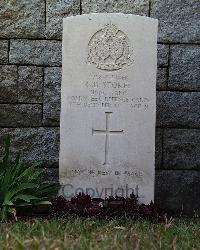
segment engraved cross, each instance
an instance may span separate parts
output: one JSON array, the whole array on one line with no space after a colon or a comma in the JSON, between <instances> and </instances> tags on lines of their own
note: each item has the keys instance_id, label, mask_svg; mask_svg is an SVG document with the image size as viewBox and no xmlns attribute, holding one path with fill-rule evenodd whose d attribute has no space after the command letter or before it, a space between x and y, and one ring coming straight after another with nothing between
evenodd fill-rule
<instances>
[{"instance_id":1,"label":"engraved cross","mask_svg":"<svg viewBox=\"0 0 200 250\"><path fill-rule=\"evenodd\" d=\"M115 130L110 130L110 120L112 112L105 112L106 116L106 129L104 130L98 130L92 129L92 135L106 135L105 142L105 161L103 165L109 165L109 157L110 145L109 140L110 142L110 135L119 135L124 133L124 131L122 130L117 131Z\"/></svg>"}]
</instances>

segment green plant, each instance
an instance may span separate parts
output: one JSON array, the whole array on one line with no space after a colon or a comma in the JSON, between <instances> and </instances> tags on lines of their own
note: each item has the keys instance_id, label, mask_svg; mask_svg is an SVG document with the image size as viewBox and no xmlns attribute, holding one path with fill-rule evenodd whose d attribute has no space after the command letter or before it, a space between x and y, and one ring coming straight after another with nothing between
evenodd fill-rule
<instances>
[{"instance_id":1,"label":"green plant","mask_svg":"<svg viewBox=\"0 0 200 250\"><path fill-rule=\"evenodd\" d=\"M2 221L7 220L8 213L12 213L16 217L16 206L24 205L48 203L48 197L52 196L52 194L56 192L57 188L54 184L49 183L44 180L45 176L44 170L38 169L39 163L35 163L31 165L20 162L19 154L14 161L10 157L10 137L7 137L5 141L5 149L4 154L0 162L0 217Z\"/></svg>"}]
</instances>

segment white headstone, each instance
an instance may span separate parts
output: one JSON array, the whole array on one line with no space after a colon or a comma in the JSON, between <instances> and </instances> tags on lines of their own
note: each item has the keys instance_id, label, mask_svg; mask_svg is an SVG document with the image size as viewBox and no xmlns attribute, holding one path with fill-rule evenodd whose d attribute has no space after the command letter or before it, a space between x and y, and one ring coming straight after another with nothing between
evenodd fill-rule
<instances>
[{"instance_id":1,"label":"white headstone","mask_svg":"<svg viewBox=\"0 0 200 250\"><path fill-rule=\"evenodd\" d=\"M93 197L128 196L133 192L138 195L141 202L148 203L154 199L155 126L156 104L157 34L157 20L146 17L128 14L90 14L64 18L62 79L61 100L61 123L60 146L59 176L63 194L68 198L80 192L88 193Z\"/></svg>"}]
</instances>

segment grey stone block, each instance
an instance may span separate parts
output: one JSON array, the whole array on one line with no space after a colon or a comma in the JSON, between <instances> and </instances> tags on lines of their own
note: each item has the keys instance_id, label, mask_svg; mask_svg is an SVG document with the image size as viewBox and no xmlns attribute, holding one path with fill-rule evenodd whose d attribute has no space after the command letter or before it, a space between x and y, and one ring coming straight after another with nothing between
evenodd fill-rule
<instances>
[{"instance_id":1,"label":"grey stone block","mask_svg":"<svg viewBox=\"0 0 200 250\"><path fill-rule=\"evenodd\" d=\"M39 126L41 125L42 111L42 105L36 104L33 105L29 104L15 104L17 105L11 104L0 104L0 127L12 127L31 126Z\"/></svg>"},{"instance_id":2,"label":"grey stone block","mask_svg":"<svg viewBox=\"0 0 200 250\"><path fill-rule=\"evenodd\" d=\"M24 40L20 39L18 40L11 40L10 51L10 55L9 57L10 63L17 64L41 65L52 66L61 66L61 60L62 54L61 56L62 45L60 41L46 40Z\"/></svg>"},{"instance_id":3,"label":"grey stone block","mask_svg":"<svg viewBox=\"0 0 200 250\"><path fill-rule=\"evenodd\" d=\"M198 129L168 129L164 130L164 150L163 154L164 160L164 166L162 167L169 169L198 169L200 166L200 130Z\"/></svg>"},{"instance_id":4,"label":"grey stone block","mask_svg":"<svg viewBox=\"0 0 200 250\"><path fill-rule=\"evenodd\" d=\"M171 47L170 59L169 80L169 87L170 89L191 90L200 90L200 47L198 46L194 46L176 45Z\"/></svg>"},{"instance_id":5,"label":"grey stone block","mask_svg":"<svg viewBox=\"0 0 200 250\"><path fill-rule=\"evenodd\" d=\"M163 153L162 145L163 137L163 133L162 129L156 129L156 139L155 154L155 164L156 168L161 168L162 164L162 151Z\"/></svg>"},{"instance_id":6,"label":"grey stone block","mask_svg":"<svg viewBox=\"0 0 200 250\"><path fill-rule=\"evenodd\" d=\"M161 44L156 45L158 46L157 49L157 54L158 52L157 57L158 58L157 61L158 67L168 66L169 52L169 45Z\"/></svg>"},{"instance_id":7,"label":"grey stone block","mask_svg":"<svg viewBox=\"0 0 200 250\"><path fill-rule=\"evenodd\" d=\"M168 80L167 82L168 69L166 68L158 68L157 71L157 77L156 88L159 90L166 90L167 88L167 84Z\"/></svg>"},{"instance_id":8,"label":"grey stone block","mask_svg":"<svg viewBox=\"0 0 200 250\"><path fill-rule=\"evenodd\" d=\"M186 170L185 171L179 170L162 170L156 172L155 193L155 202L161 206L162 208L167 210L167 212L171 211L172 214L179 215L183 214L194 215L200 215L200 201L199 197L200 183L200 171L196 171Z\"/></svg>"},{"instance_id":9,"label":"grey stone block","mask_svg":"<svg viewBox=\"0 0 200 250\"><path fill-rule=\"evenodd\" d=\"M200 100L200 92L180 92L160 91L162 92L157 92L157 126L168 127L177 127L182 128L186 127L195 128L200 128L200 110L199 106Z\"/></svg>"},{"instance_id":10,"label":"grey stone block","mask_svg":"<svg viewBox=\"0 0 200 250\"><path fill-rule=\"evenodd\" d=\"M41 67L31 66L20 66L18 69L19 78L18 79L18 94L19 102L30 103L42 103L43 95L42 90L43 92L43 70Z\"/></svg>"},{"instance_id":11,"label":"grey stone block","mask_svg":"<svg viewBox=\"0 0 200 250\"><path fill-rule=\"evenodd\" d=\"M103 1L99 0L82 0L82 13L99 13L103 12L112 13L116 12L127 13L131 14L144 15L148 16L149 10L149 0L140 0L142 1L134 0L124 0L126 1L118 0L120 1L106 0Z\"/></svg>"},{"instance_id":12,"label":"grey stone block","mask_svg":"<svg viewBox=\"0 0 200 250\"><path fill-rule=\"evenodd\" d=\"M49 183L54 183L59 184L59 168L46 168L45 171L45 173L47 181L51 182ZM53 167L55 167L58 165L54 164L53 163ZM57 195L56 193L55 195Z\"/></svg>"},{"instance_id":13,"label":"grey stone block","mask_svg":"<svg viewBox=\"0 0 200 250\"><path fill-rule=\"evenodd\" d=\"M0 103L13 103L18 101L18 97L17 80L18 76L17 75L17 66L9 65L0 65Z\"/></svg>"},{"instance_id":14,"label":"grey stone block","mask_svg":"<svg viewBox=\"0 0 200 250\"><path fill-rule=\"evenodd\" d=\"M0 63L4 64L8 63L8 41L6 40L0 40Z\"/></svg>"},{"instance_id":15,"label":"grey stone block","mask_svg":"<svg viewBox=\"0 0 200 250\"><path fill-rule=\"evenodd\" d=\"M21 160L27 162L41 162L47 166L58 166L59 144L59 128L45 128L39 127L41 128L6 128L0 129L0 151L2 156L3 145L6 135L10 135L11 141L11 151L15 156L19 151L21 154Z\"/></svg>"},{"instance_id":16,"label":"grey stone block","mask_svg":"<svg viewBox=\"0 0 200 250\"><path fill-rule=\"evenodd\" d=\"M80 13L80 0L47 0L46 3L46 11L47 9L46 16L46 37L52 39L61 39L62 37L62 26L63 18L68 16L81 14Z\"/></svg>"},{"instance_id":17,"label":"grey stone block","mask_svg":"<svg viewBox=\"0 0 200 250\"><path fill-rule=\"evenodd\" d=\"M3 1L1 0L0 3L0 37L7 38L39 38L44 37L45 29L45 0L23 0L17 1L13 0Z\"/></svg>"},{"instance_id":18,"label":"grey stone block","mask_svg":"<svg viewBox=\"0 0 200 250\"><path fill-rule=\"evenodd\" d=\"M168 42L177 42L192 43L200 41L200 35L199 31L200 23L200 12L198 11L200 7L200 2L197 0L186 0L182 1L178 0L170 0L166 1L156 0L151 0L151 17L157 18L159 21L159 35L158 37L159 41Z\"/></svg>"},{"instance_id":19,"label":"grey stone block","mask_svg":"<svg viewBox=\"0 0 200 250\"><path fill-rule=\"evenodd\" d=\"M43 113L43 123L46 125L59 125L60 117L60 105L61 107L60 99L60 95L61 89L60 91L61 85L61 68L55 67L51 68L45 68L44 73L44 91L43 98L44 96Z\"/></svg>"}]
</instances>

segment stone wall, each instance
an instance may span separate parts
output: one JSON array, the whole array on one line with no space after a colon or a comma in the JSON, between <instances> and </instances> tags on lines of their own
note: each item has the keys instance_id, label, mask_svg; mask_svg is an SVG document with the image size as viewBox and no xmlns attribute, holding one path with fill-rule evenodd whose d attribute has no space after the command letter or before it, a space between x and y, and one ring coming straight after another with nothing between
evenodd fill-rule
<instances>
[{"instance_id":1,"label":"stone wall","mask_svg":"<svg viewBox=\"0 0 200 250\"><path fill-rule=\"evenodd\" d=\"M200 4L198 0L118 0L24 0L0 0L0 148L2 149L3 139L6 134L10 134L13 142L13 152L21 150L25 161L43 161L45 165L49 167L48 173L50 178L54 179L58 177L59 127L60 98L62 18L67 16L95 12L119 12L150 16L159 19L158 52L157 95L156 163L156 201L176 212L181 212L182 206L185 212L192 212L200 207L199 191L200 187L200 85L199 79L200 57L200 34L197 30L200 26L200 16L198 11Z\"/></svg>"}]
</instances>

